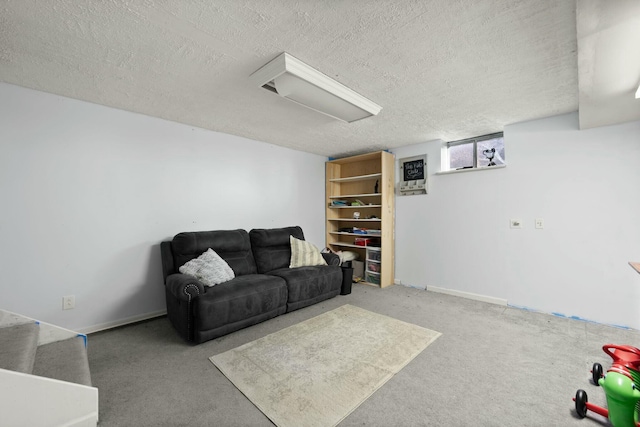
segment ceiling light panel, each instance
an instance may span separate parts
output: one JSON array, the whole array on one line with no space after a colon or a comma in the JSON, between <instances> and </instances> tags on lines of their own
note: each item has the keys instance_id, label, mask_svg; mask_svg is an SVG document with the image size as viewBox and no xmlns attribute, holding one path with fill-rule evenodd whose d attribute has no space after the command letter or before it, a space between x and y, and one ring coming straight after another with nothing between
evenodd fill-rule
<instances>
[{"instance_id":1,"label":"ceiling light panel","mask_svg":"<svg viewBox=\"0 0 640 427\"><path fill-rule=\"evenodd\" d=\"M280 55L252 74L249 78L256 84L294 102L329 116L349 123L376 115L381 111L381 107L368 99L285 52Z\"/></svg>"}]
</instances>

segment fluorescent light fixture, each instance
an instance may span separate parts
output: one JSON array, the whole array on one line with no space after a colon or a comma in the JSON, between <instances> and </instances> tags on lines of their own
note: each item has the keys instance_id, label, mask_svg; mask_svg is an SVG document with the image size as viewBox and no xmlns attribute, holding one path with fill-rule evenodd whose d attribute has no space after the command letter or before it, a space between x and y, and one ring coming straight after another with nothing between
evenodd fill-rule
<instances>
[{"instance_id":1,"label":"fluorescent light fixture","mask_svg":"<svg viewBox=\"0 0 640 427\"><path fill-rule=\"evenodd\" d=\"M262 87L271 91L285 98L316 111L346 122L354 122L378 114L382 108L366 98L285 52L268 63L251 75L250 79Z\"/></svg>"}]
</instances>

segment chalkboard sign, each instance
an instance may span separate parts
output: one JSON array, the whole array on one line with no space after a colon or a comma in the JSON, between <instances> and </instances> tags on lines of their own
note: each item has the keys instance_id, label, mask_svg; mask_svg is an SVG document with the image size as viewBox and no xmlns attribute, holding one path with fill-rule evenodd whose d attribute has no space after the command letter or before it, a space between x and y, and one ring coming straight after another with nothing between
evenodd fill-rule
<instances>
[{"instance_id":1,"label":"chalkboard sign","mask_svg":"<svg viewBox=\"0 0 640 427\"><path fill-rule=\"evenodd\" d=\"M402 180L399 182L398 191L398 195L414 195L427 194L428 181L427 162L427 158L426 154L404 158L399 160Z\"/></svg>"},{"instance_id":2,"label":"chalkboard sign","mask_svg":"<svg viewBox=\"0 0 640 427\"><path fill-rule=\"evenodd\" d=\"M403 180L406 181L422 180L425 179L424 166L424 159L419 159L417 160L407 161L403 163Z\"/></svg>"}]
</instances>

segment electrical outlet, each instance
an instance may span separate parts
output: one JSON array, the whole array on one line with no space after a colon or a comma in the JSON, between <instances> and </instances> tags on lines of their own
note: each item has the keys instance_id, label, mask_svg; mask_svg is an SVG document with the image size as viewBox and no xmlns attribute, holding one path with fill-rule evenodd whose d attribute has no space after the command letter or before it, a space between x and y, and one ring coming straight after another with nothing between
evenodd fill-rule
<instances>
[{"instance_id":1,"label":"electrical outlet","mask_svg":"<svg viewBox=\"0 0 640 427\"><path fill-rule=\"evenodd\" d=\"M403 282L399 279L394 279L394 284L399 285L403 284L401 283Z\"/></svg>"},{"instance_id":2,"label":"electrical outlet","mask_svg":"<svg viewBox=\"0 0 640 427\"><path fill-rule=\"evenodd\" d=\"M69 296L64 296L63 299L63 310L67 310L75 308L75 298L74 294Z\"/></svg>"},{"instance_id":3,"label":"electrical outlet","mask_svg":"<svg viewBox=\"0 0 640 427\"><path fill-rule=\"evenodd\" d=\"M522 221L518 219L511 219L510 222L510 228L515 229L521 229L522 227Z\"/></svg>"},{"instance_id":4,"label":"electrical outlet","mask_svg":"<svg viewBox=\"0 0 640 427\"><path fill-rule=\"evenodd\" d=\"M541 218L536 218L535 221L535 228L538 229L543 229L544 227L544 220Z\"/></svg>"}]
</instances>

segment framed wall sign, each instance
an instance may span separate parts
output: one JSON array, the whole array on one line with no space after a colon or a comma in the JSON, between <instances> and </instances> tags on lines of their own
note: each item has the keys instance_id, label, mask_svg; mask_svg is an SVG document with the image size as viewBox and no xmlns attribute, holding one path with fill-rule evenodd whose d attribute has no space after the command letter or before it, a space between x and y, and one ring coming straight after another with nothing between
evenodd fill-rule
<instances>
[{"instance_id":1,"label":"framed wall sign","mask_svg":"<svg viewBox=\"0 0 640 427\"><path fill-rule=\"evenodd\" d=\"M427 172L427 156L426 155L421 155L404 158L399 160L400 172L399 195L412 195L427 194L428 175Z\"/></svg>"}]
</instances>

